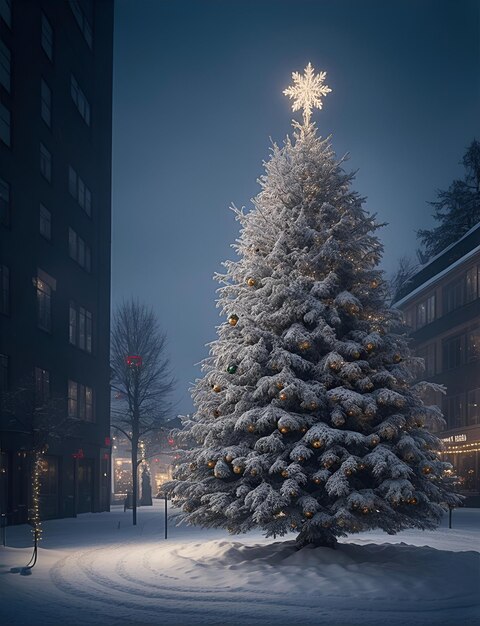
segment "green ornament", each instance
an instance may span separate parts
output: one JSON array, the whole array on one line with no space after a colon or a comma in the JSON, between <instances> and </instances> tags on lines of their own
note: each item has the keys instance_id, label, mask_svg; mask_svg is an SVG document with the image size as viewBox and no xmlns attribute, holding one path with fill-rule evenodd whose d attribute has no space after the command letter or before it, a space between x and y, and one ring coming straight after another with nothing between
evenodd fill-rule
<instances>
[{"instance_id":1,"label":"green ornament","mask_svg":"<svg viewBox=\"0 0 480 626\"><path fill-rule=\"evenodd\" d=\"M230 374L235 374L238 368L239 367L235 364L230 364L227 368L227 372Z\"/></svg>"}]
</instances>

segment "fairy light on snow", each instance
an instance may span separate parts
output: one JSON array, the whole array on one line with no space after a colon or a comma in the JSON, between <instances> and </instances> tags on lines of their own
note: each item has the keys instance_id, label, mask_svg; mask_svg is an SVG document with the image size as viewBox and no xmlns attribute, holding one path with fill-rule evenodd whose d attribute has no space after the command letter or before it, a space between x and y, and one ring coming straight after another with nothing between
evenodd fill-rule
<instances>
[{"instance_id":1,"label":"fairy light on snow","mask_svg":"<svg viewBox=\"0 0 480 626\"><path fill-rule=\"evenodd\" d=\"M38 451L35 453L35 457L32 488L32 512L30 520L33 527L32 531L35 543L39 541L42 533L40 517L40 476L42 465L42 451Z\"/></svg>"}]
</instances>

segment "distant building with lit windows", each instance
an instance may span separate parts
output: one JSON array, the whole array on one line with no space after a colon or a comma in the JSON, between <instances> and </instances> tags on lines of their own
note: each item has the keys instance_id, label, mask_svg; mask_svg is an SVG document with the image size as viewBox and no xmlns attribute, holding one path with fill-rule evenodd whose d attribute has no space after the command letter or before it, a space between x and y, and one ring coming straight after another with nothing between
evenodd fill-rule
<instances>
[{"instance_id":1,"label":"distant building with lit windows","mask_svg":"<svg viewBox=\"0 0 480 626\"><path fill-rule=\"evenodd\" d=\"M403 311L406 323L410 327L416 353L425 360L425 379L444 385L447 389L446 395L436 394L427 400L441 406L447 423L445 430L437 434L445 442L445 458L452 463L460 482L460 490L480 505L480 223L464 235L460 240L448 247L420 268L404 287L394 305Z\"/></svg>"},{"instance_id":2,"label":"distant building with lit windows","mask_svg":"<svg viewBox=\"0 0 480 626\"><path fill-rule=\"evenodd\" d=\"M25 385L32 384L36 401L44 405L53 397L64 400L64 417L76 427L62 437L50 439L42 466L40 497L41 517L64 517L83 512L108 510L110 497L110 401L109 378L112 91L113 46L113 0L0 0L0 398L9 398ZM0 405L0 511L11 524L26 522L31 501L30 472L32 439L13 418L4 401Z\"/></svg>"}]
</instances>

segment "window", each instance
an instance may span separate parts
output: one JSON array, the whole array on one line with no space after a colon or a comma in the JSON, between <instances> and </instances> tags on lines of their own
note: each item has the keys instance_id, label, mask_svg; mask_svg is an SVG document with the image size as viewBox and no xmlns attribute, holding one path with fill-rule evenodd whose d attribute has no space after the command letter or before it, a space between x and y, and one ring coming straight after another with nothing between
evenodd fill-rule
<instances>
[{"instance_id":1,"label":"window","mask_svg":"<svg viewBox=\"0 0 480 626\"><path fill-rule=\"evenodd\" d=\"M73 75L71 75L71 96L80 114L88 126L90 125L90 106L88 101L84 93L79 86L77 81Z\"/></svg>"},{"instance_id":2,"label":"window","mask_svg":"<svg viewBox=\"0 0 480 626\"><path fill-rule=\"evenodd\" d=\"M51 239L51 214L49 210L44 206L40 203L40 234L44 237L49 240Z\"/></svg>"},{"instance_id":3,"label":"window","mask_svg":"<svg viewBox=\"0 0 480 626\"><path fill-rule=\"evenodd\" d=\"M47 57L51 62L53 59L53 30L51 25L45 14L42 13L41 34L41 45Z\"/></svg>"},{"instance_id":4,"label":"window","mask_svg":"<svg viewBox=\"0 0 480 626\"><path fill-rule=\"evenodd\" d=\"M4 20L8 27L11 27L11 0L0 0L0 15L3 20Z\"/></svg>"},{"instance_id":5,"label":"window","mask_svg":"<svg viewBox=\"0 0 480 626\"><path fill-rule=\"evenodd\" d=\"M11 54L9 49L0 39L0 83L9 93L11 89Z\"/></svg>"},{"instance_id":6,"label":"window","mask_svg":"<svg viewBox=\"0 0 480 626\"><path fill-rule=\"evenodd\" d=\"M71 228L69 228L69 256L78 263L78 264L89 272L91 271L91 249L79 235Z\"/></svg>"},{"instance_id":7,"label":"window","mask_svg":"<svg viewBox=\"0 0 480 626\"><path fill-rule=\"evenodd\" d=\"M478 277L477 266L471 268L467 271L465 276L466 286L466 303L470 302L474 300L478 297Z\"/></svg>"},{"instance_id":8,"label":"window","mask_svg":"<svg viewBox=\"0 0 480 626\"><path fill-rule=\"evenodd\" d=\"M45 179L49 182L51 182L52 172L52 159L51 154L45 146L41 142L40 147L40 169L41 173Z\"/></svg>"},{"instance_id":9,"label":"window","mask_svg":"<svg viewBox=\"0 0 480 626\"><path fill-rule=\"evenodd\" d=\"M470 361L478 359L480 356L480 328L474 328L469 330L467 334L467 359Z\"/></svg>"},{"instance_id":10,"label":"window","mask_svg":"<svg viewBox=\"0 0 480 626\"><path fill-rule=\"evenodd\" d=\"M49 332L51 331L51 306L52 288L44 281L37 277L36 281L37 301L38 327Z\"/></svg>"},{"instance_id":11,"label":"window","mask_svg":"<svg viewBox=\"0 0 480 626\"><path fill-rule=\"evenodd\" d=\"M50 129L51 125L51 114L52 98L51 91L49 87L46 82L42 78L41 83L41 115L42 119Z\"/></svg>"},{"instance_id":12,"label":"window","mask_svg":"<svg viewBox=\"0 0 480 626\"><path fill-rule=\"evenodd\" d=\"M435 293L425 300L417 304L416 313L416 327L419 328L434 321L435 317Z\"/></svg>"},{"instance_id":13,"label":"window","mask_svg":"<svg viewBox=\"0 0 480 626\"><path fill-rule=\"evenodd\" d=\"M35 402L37 406L43 406L47 402L50 397L50 375L48 371L38 367L35 367Z\"/></svg>"},{"instance_id":14,"label":"window","mask_svg":"<svg viewBox=\"0 0 480 626\"><path fill-rule=\"evenodd\" d=\"M92 313L83 307L77 307L75 303L71 300L70 304L69 323L69 340L72 345L76 345L77 347L90 353L92 352L92 340L93 324Z\"/></svg>"},{"instance_id":15,"label":"window","mask_svg":"<svg viewBox=\"0 0 480 626\"><path fill-rule=\"evenodd\" d=\"M94 421L94 396L92 387L87 386L76 382L77 381L68 380L68 417L85 421L92 422Z\"/></svg>"},{"instance_id":16,"label":"window","mask_svg":"<svg viewBox=\"0 0 480 626\"><path fill-rule=\"evenodd\" d=\"M0 313L7 315L9 315L10 311L10 285L9 268L4 265L0 265Z\"/></svg>"},{"instance_id":17,"label":"window","mask_svg":"<svg viewBox=\"0 0 480 626\"><path fill-rule=\"evenodd\" d=\"M70 6L76 21L89 48L92 49L93 37L92 28L78 0L70 0Z\"/></svg>"},{"instance_id":18,"label":"window","mask_svg":"<svg viewBox=\"0 0 480 626\"><path fill-rule=\"evenodd\" d=\"M69 192L75 199L89 217L91 214L91 194L90 190L74 169L69 165L69 179L68 183L69 187Z\"/></svg>"},{"instance_id":19,"label":"window","mask_svg":"<svg viewBox=\"0 0 480 626\"><path fill-rule=\"evenodd\" d=\"M10 147L11 143L11 117L10 112L0 101L0 138L6 145Z\"/></svg>"},{"instance_id":20,"label":"window","mask_svg":"<svg viewBox=\"0 0 480 626\"><path fill-rule=\"evenodd\" d=\"M9 386L9 357L4 354L0 354L0 391L7 391Z\"/></svg>"},{"instance_id":21,"label":"window","mask_svg":"<svg viewBox=\"0 0 480 626\"><path fill-rule=\"evenodd\" d=\"M444 397L443 412L449 428L455 428L465 426L465 407L464 394L458 394L456 395L448 396Z\"/></svg>"},{"instance_id":22,"label":"window","mask_svg":"<svg viewBox=\"0 0 480 626\"><path fill-rule=\"evenodd\" d=\"M425 346L418 350L418 356L424 359L425 371L425 376L430 377L436 375L436 365L435 361L436 353L436 343L432 343Z\"/></svg>"},{"instance_id":23,"label":"window","mask_svg":"<svg viewBox=\"0 0 480 626\"><path fill-rule=\"evenodd\" d=\"M8 226L10 222L10 185L4 180L0 177L0 224Z\"/></svg>"},{"instance_id":24,"label":"window","mask_svg":"<svg viewBox=\"0 0 480 626\"><path fill-rule=\"evenodd\" d=\"M467 401L467 425L474 425L480 423L480 389L475 389L468 392Z\"/></svg>"},{"instance_id":25,"label":"window","mask_svg":"<svg viewBox=\"0 0 480 626\"><path fill-rule=\"evenodd\" d=\"M458 335L458 336L446 339L443 342L443 362L442 367L443 371L455 368L465 363L465 335Z\"/></svg>"}]
</instances>

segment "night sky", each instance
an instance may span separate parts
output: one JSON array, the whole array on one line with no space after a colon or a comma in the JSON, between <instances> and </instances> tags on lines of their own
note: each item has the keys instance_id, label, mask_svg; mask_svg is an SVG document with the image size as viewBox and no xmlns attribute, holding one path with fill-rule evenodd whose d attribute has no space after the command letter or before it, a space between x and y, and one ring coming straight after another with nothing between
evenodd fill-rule
<instances>
[{"instance_id":1,"label":"night sky","mask_svg":"<svg viewBox=\"0 0 480 626\"><path fill-rule=\"evenodd\" d=\"M366 207L389 225L380 232L385 248L383 267L391 273L401 255L416 253L416 230L433 225L429 201L463 171L459 163L471 139L480 137L480 2L465 0L367 0L117 0L115 27L113 182L113 306L132 294L153 307L169 339L169 349L177 381L175 415L192 409L188 388L201 371L194 365L207 355L206 343L216 337L215 326L221 322L215 304L214 271L222 271L221 262L235 255L230 246L239 232L229 205L250 207L250 199L260 190L257 182L272 139L280 144L291 129L291 102L281 93L291 82L291 71L302 71L310 60L316 70L326 70L331 93L325 98L324 109L313 114L321 135L331 135L336 154L350 153L349 169L358 170L355 189L367 198Z\"/></svg>"}]
</instances>

